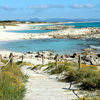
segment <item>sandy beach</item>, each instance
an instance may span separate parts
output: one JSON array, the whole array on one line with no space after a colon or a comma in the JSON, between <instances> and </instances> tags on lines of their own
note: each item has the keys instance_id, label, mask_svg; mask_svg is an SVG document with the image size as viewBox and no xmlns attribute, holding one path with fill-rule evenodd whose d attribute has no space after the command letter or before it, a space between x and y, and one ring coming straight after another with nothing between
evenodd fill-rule
<instances>
[{"instance_id":1,"label":"sandy beach","mask_svg":"<svg viewBox=\"0 0 100 100\"><path fill-rule=\"evenodd\" d=\"M3 29L3 26L0 26L0 40L1 42L6 41L22 40L25 39L38 39L47 38L51 38L51 37L47 35L35 34L21 33L8 32L6 31L19 30L29 30L30 29L30 25L28 24L19 24L16 26L6 26L6 29ZM21 55L22 57L23 53L18 52L14 52L6 50L0 50L0 54L2 55L3 59L4 57L9 58L9 54L12 52L14 55L19 57L19 59ZM40 59L36 59L32 60L29 56L27 59L27 57L23 60L26 62L32 63L36 65L39 64L41 64L41 59L39 60ZM35 25L47 25L45 23L43 24L30 24L34 26ZM36 54L37 53L33 54L36 55ZM48 61L45 62L48 63ZM18 60L17 57L16 59Z\"/></svg>"},{"instance_id":2,"label":"sandy beach","mask_svg":"<svg viewBox=\"0 0 100 100\"><path fill-rule=\"evenodd\" d=\"M42 63L42 59L41 57L37 57L35 56L39 56L36 52L30 53L24 53L12 52L14 57L13 61L16 62L21 61L22 59L21 57L23 54L24 58L23 62L27 64L21 67L21 70L26 76L27 74L29 78L27 83L25 85L26 89L27 89L25 93L25 98L24 96L23 100L36 100L34 99L39 100L66 100L66 99L70 100L74 98L74 99L77 98L75 94L71 91L65 89L70 87L70 83L62 82L57 81L57 76L55 75L50 75L46 73L43 72L43 68L42 70L37 70L37 71L29 69L35 66L36 65L41 65ZM50 62L55 62L54 57L56 55L49 56L51 52L45 52L45 54L44 65L49 63ZM10 51L0 51L0 55L1 53L3 58L4 59L8 60L9 58ZM81 96L77 91L75 92ZM48 59L48 57L50 58L52 59ZM45 66L44 68L46 68Z\"/></svg>"},{"instance_id":3,"label":"sandy beach","mask_svg":"<svg viewBox=\"0 0 100 100\"><path fill-rule=\"evenodd\" d=\"M40 39L55 38L72 38L70 37L74 38L76 37L77 39L78 35L80 39L81 35L83 36L87 36L89 39L88 35L92 33L90 32L93 32L93 35L95 38L96 36L100 37L100 34L94 34L94 32L98 31L99 33L100 31L100 29L98 28L86 28L78 29L72 28L68 28L65 30L61 30L45 33L39 34L35 33L33 34L29 33L31 34L27 33L22 33L8 32L6 31L21 30L32 30L32 27L29 26L43 25L47 25L52 24L54 23L42 23L38 24L40 23L32 24L27 24L23 23L25 24L17 24L17 26L6 26L6 29L3 29L3 26L0 26L0 41L11 41L18 40L33 39ZM0 54L5 54L3 55L8 54L11 52L9 51L1 51L0 49ZM59 23L55 23L53 24L57 24ZM14 53L16 53L15 51Z\"/></svg>"},{"instance_id":4,"label":"sandy beach","mask_svg":"<svg viewBox=\"0 0 100 100\"><path fill-rule=\"evenodd\" d=\"M33 30L31 26L42 25L57 24L59 23L43 23L29 24L23 23L25 24L17 24L17 26L6 26L6 29L3 29L3 26L0 26L0 41L11 41L18 40L33 39L40 39L55 38L74 38L78 39L76 38L81 38L82 35L82 39L84 35L86 39L87 38L91 38L93 36L94 37L96 38L97 37L99 38L100 36L99 31L100 33L100 28L83 28L79 29L73 28L68 28L65 30L59 30L51 32L39 34L35 33L34 34L30 33L22 33L8 32L6 31L21 30ZM9 51L2 51L1 49L0 54L5 54L3 55L8 54L11 52ZM17 53L15 52L14 52L15 54ZM92 36L91 35L92 33Z\"/></svg>"},{"instance_id":5,"label":"sandy beach","mask_svg":"<svg viewBox=\"0 0 100 100\"><path fill-rule=\"evenodd\" d=\"M7 32L7 31L18 30L29 30L30 29L31 31L30 26L29 24L18 24L18 26L6 26L6 29L3 29L3 26L0 26L0 41L5 41L14 40L18 40L29 39L33 38L31 39L35 39L42 38L40 39L45 38L52 38L46 34L44 35L46 36L44 36L40 34L32 34L24 33L20 34L22 33ZM44 24L31 24L34 25L46 25Z\"/></svg>"},{"instance_id":6,"label":"sandy beach","mask_svg":"<svg viewBox=\"0 0 100 100\"><path fill-rule=\"evenodd\" d=\"M100 1L98 0L19 0L4 0L0 0L0 100L100 100L100 7L99 9Z\"/></svg>"},{"instance_id":7,"label":"sandy beach","mask_svg":"<svg viewBox=\"0 0 100 100\"><path fill-rule=\"evenodd\" d=\"M24 96L23 100L70 100L75 99L78 97L71 91L65 89L68 89L70 85L70 83L66 82L61 82L57 81L57 78L61 78L63 75L64 74L59 74L59 77L55 75L50 75L46 73L45 73L43 69L47 67L44 67L39 70L30 70L35 66L41 65L43 64L43 60L41 55L43 54L44 56L44 65L49 63L51 62L55 62L54 57L55 59L55 55L53 52L49 51L45 51L44 53L42 52L28 52L24 53L16 52L12 52L14 57L13 61L15 62L22 61L22 56L24 57L23 62L27 64L23 66L22 65L21 70L22 72L29 77L28 81L25 85L26 89L25 98ZM30 28L29 24L20 24L17 26L7 26L6 29L3 29L1 25L0 28L0 41L10 41L15 40L32 39L39 39L50 38L54 38L54 36L59 36L63 35L72 36L91 34L91 30L94 31L99 30L96 28L87 28L79 29L69 28L65 30L62 30L51 32L40 34L36 34L20 33L8 32L6 31L17 30L29 30ZM91 56L89 53L85 52L86 55L82 55L84 59L86 60L82 59L82 63L89 64L98 65L100 61L99 55L92 53L95 55ZM69 61L73 62L77 62L78 60L77 54L73 54L72 56L64 55L63 54L63 59ZM7 51L1 50L0 53L1 54L3 59L8 60L10 55L11 51ZM82 95L81 95L77 90L76 92L79 96L80 97L84 96ZM59 55L60 58L59 59L61 60L62 55ZM73 84L72 88L76 89ZM87 63L87 59L89 60ZM34 24L37 25L39 24ZM43 25L42 23L41 25ZM92 59L90 58L92 57ZM95 60L96 58L96 62Z\"/></svg>"},{"instance_id":8,"label":"sandy beach","mask_svg":"<svg viewBox=\"0 0 100 100\"><path fill-rule=\"evenodd\" d=\"M31 30L33 29L29 26L32 25L30 26L34 25L32 26L39 25L49 25L49 22L48 24L42 23L44 24L40 23L42 24L19 24L16 26L6 26L6 30L5 28L4 30L2 26L0 26L0 41L16 40L31 39L38 39L53 38L77 38L75 39L79 38L83 38L96 37L100 37L100 29L98 28L80 28L82 29L68 28L63 30L59 30L51 32L39 34L35 33L33 34L29 33L31 34L27 33L22 33L8 32L6 31L19 30Z\"/></svg>"}]
</instances>

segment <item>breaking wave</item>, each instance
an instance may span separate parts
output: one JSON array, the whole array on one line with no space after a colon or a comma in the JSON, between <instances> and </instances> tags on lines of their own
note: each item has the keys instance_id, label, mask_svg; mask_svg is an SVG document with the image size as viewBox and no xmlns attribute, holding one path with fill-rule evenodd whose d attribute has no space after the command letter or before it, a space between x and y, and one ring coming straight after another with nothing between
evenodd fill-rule
<instances>
[{"instance_id":1,"label":"breaking wave","mask_svg":"<svg viewBox=\"0 0 100 100\"><path fill-rule=\"evenodd\" d=\"M96 49L100 49L100 46L89 45L91 46L89 47Z\"/></svg>"}]
</instances>

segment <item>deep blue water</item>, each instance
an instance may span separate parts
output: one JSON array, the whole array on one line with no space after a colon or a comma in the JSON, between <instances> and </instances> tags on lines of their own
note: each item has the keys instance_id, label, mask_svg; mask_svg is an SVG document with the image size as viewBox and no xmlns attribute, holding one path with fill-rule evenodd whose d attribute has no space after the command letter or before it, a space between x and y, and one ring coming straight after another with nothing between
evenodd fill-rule
<instances>
[{"instance_id":1,"label":"deep blue water","mask_svg":"<svg viewBox=\"0 0 100 100\"><path fill-rule=\"evenodd\" d=\"M67 23L63 25L68 25L75 26L75 28L81 28L94 27L100 27L100 22L91 22L85 23L86 22L82 23Z\"/></svg>"}]
</instances>

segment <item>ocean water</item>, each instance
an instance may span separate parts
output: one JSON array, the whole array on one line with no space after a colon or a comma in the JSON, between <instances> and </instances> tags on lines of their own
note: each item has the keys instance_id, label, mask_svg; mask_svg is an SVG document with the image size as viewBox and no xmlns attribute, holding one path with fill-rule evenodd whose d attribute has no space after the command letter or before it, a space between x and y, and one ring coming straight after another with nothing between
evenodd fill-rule
<instances>
[{"instance_id":1,"label":"ocean water","mask_svg":"<svg viewBox=\"0 0 100 100\"><path fill-rule=\"evenodd\" d=\"M55 52L55 53L64 54L71 54L75 52L79 52L83 49L93 46L98 45L98 47L100 46L100 42L97 41L100 41L100 39L94 40L96 39L76 39L78 40L74 39L39 39L35 40L28 40L12 41L0 43L0 49L5 50L15 51L20 52L37 51L35 52L40 51L51 50ZM95 41L97 42L92 42Z\"/></svg>"},{"instance_id":2,"label":"ocean water","mask_svg":"<svg viewBox=\"0 0 100 100\"><path fill-rule=\"evenodd\" d=\"M22 52L37 51L35 52L40 51L51 50L55 52L55 53L64 54L71 54L75 52L79 52L83 49L88 48L92 48L97 49L98 52L100 52L100 38L95 38L97 39L41 39L25 40L11 41L3 42L5 41L1 42L0 43L0 49L3 50L8 50L18 52ZM89 23L69 23L65 25L74 25L77 27L75 28L91 27L100 27L100 22L93 22ZM37 28L39 30L23 30L13 31L11 32L16 32L20 34L25 33L39 33L39 34L47 32L53 31L55 30L41 30Z\"/></svg>"},{"instance_id":3,"label":"ocean water","mask_svg":"<svg viewBox=\"0 0 100 100\"><path fill-rule=\"evenodd\" d=\"M42 33L45 33L55 31L57 30L15 30L13 31L6 31L9 32L22 33L40 33L38 34Z\"/></svg>"},{"instance_id":4,"label":"ocean water","mask_svg":"<svg viewBox=\"0 0 100 100\"><path fill-rule=\"evenodd\" d=\"M94 27L100 27L100 22L91 22L85 23L86 22L82 23L66 23L63 25L68 25L75 26L75 28L81 28Z\"/></svg>"},{"instance_id":5,"label":"ocean water","mask_svg":"<svg viewBox=\"0 0 100 100\"><path fill-rule=\"evenodd\" d=\"M55 24L45 24L43 25L28 25L30 26L30 30L19 30L7 31L8 32L23 33L34 33L32 34L37 33L41 34L39 33L45 33L55 31L57 30L43 30L39 29L42 27L49 26L55 26Z\"/></svg>"}]
</instances>

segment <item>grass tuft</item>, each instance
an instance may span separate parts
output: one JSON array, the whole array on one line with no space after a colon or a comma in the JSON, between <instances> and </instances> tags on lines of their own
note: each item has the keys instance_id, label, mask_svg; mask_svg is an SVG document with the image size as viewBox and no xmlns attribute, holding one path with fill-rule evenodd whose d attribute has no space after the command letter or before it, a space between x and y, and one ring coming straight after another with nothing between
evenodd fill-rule
<instances>
[{"instance_id":1,"label":"grass tuft","mask_svg":"<svg viewBox=\"0 0 100 100\"><path fill-rule=\"evenodd\" d=\"M23 96L24 98L25 89L24 82L26 82L27 78L27 76L23 75L21 71L20 70L20 69L17 64L13 64L13 69L9 63L7 66L3 67L2 72L2 80L0 82L0 100L22 100ZM7 61L2 61L5 62Z\"/></svg>"},{"instance_id":2,"label":"grass tuft","mask_svg":"<svg viewBox=\"0 0 100 100\"><path fill-rule=\"evenodd\" d=\"M80 85L78 85L81 89L88 90L93 90L100 89L100 71L97 67L97 66L92 65L88 65L82 64L80 71L78 68L78 64L70 62L58 62L58 66L56 69L55 64L56 63L52 63L48 64L48 66L47 70L51 70L50 73L53 74L59 74L63 72L63 71L66 72L65 75L65 80L69 82L80 83Z\"/></svg>"}]
</instances>

